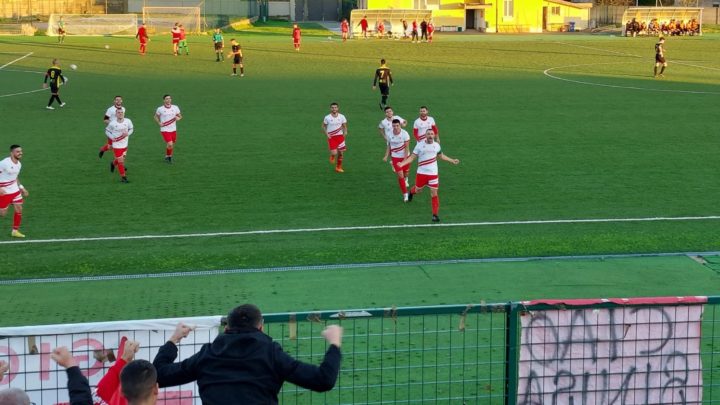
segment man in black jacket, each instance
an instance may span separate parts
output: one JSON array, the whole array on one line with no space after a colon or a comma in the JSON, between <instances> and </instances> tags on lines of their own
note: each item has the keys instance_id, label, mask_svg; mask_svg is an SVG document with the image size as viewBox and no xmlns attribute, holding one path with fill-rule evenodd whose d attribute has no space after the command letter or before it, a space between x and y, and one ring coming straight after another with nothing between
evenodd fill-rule
<instances>
[{"instance_id":1,"label":"man in black jacket","mask_svg":"<svg viewBox=\"0 0 720 405\"><path fill-rule=\"evenodd\" d=\"M204 405L226 404L231 400L236 403L251 404L277 404L279 391L285 381L318 392L330 391L334 386L340 369L341 354L342 328L336 325L330 325L321 333L329 345L322 363L319 367L296 360L283 351L282 347L263 332L263 321L261 311L251 303L234 308L229 314L224 334L220 335L211 343L203 345L199 352L182 362L174 363L178 352L177 344L192 331L191 327L180 323L168 342L160 348L153 362L157 370L159 387L175 386L197 381L201 398Z\"/></svg>"}]
</instances>

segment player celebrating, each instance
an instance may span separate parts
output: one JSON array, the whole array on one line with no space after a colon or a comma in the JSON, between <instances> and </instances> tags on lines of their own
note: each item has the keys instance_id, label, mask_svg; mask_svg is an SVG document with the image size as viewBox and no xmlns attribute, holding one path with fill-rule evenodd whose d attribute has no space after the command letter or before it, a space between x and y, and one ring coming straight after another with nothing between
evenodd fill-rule
<instances>
[{"instance_id":1,"label":"player celebrating","mask_svg":"<svg viewBox=\"0 0 720 405\"><path fill-rule=\"evenodd\" d=\"M122 183L128 183L128 180L126 176L126 170L124 164L128 146L129 136L132 135L134 128L131 120L124 117L124 110L118 109L115 115L115 120L111 121L106 128L106 135L111 142L115 158L110 167L112 173L117 165L121 180Z\"/></svg>"},{"instance_id":2,"label":"player celebrating","mask_svg":"<svg viewBox=\"0 0 720 405\"><path fill-rule=\"evenodd\" d=\"M656 52L655 58L654 77L664 77L663 73L666 67L667 67L667 63L665 57L665 50L664 46L665 38L660 36L658 43L655 44L655 54ZM659 75L658 72L658 67L662 66Z\"/></svg>"},{"instance_id":3,"label":"player celebrating","mask_svg":"<svg viewBox=\"0 0 720 405\"><path fill-rule=\"evenodd\" d=\"M179 26L180 25L176 22L171 30L172 39L173 51L173 55L176 56L178 55L178 48L180 40L181 32Z\"/></svg>"},{"instance_id":4,"label":"player celebrating","mask_svg":"<svg viewBox=\"0 0 720 405\"><path fill-rule=\"evenodd\" d=\"M435 122L434 118L428 115L428 110L426 106L421 106L419 110L419 118L416 119L413 126L413 133L414 137L418 143L423 141L425 137L425 133L429 130L432 130L435 135L435 141L439 143L440 141L439 136L439 132Z\"/></svg>"},{"instance_id":5,"label":"player celebrating","mask_svg":"<svg viewBox=\"0 0 720 405\"><path fill-rule=\"evenodd\" d=\"M400 188L403 195L403 201L408 203L409 197L407 188L408 186L407 181L409 165L404 167L399 165L403 160L409 156L409 146L410 138L408 133L401 128L401 123L400 119L393 119L391 132L387 138L387 146L383 161L387 162L388 155L391 154L391 163L394 171L397 175Z\"/></svg>"},{"instance_id":6,"label":"player celebrating","mask_svg":"<svg viewBox=\"0 0 720 405\"><path fill-rule=\"evenodd\" d=\"M182 115L178 106L172 104L172 100L171 95L167 94L163 96L163 105L157 108L154 118L157 123L160 127L161 134L166 144L166 153L165 160L168 164L172 164L173 152L177 137L177 131L176 122L182 119Z\"/></svg>"},{"instance_id":7,"label":"player celebrating","mask_svg":"<svg viewBox=\"0 0 720 405\"><path fill-rule=\"evenodd\" d=\"M182 53L182 49L184 48L187 56L189 55L189 47L186 38L186 33L183 25L179 23L178 27L180 32L179 39L178 48L179 46L179 53Z\"/></svg>"},{"instance_id":8,"label":"player celebrating","mask_svg":"<svg viewBox=\"0 0 720 405\"><path fill-rule=\"evenodd\" d=\"M341 23L341 27L342 41L345 42L347 41L349 33L349 24L347 20L348 19L343 19Z\"/></svg>"},{"instance_id":9,"label":"player celebrating","mask_svg":"<svg viewBox=\"0 0 720 405\"><path fill-rule=\"evenodd\" d=\"M301 31L297 24L293 24L293 29L292 34L294 49L298 52L300 51L301 37Z\"/></svg>"},{"instance_id":10,"label":"player celebrating","mask_svg":"<svg viewBox=\"0 0 720 405\"><path fill-rule=\"evenodd\" d=\"M330 113L324 118L322 126L323 132L327 137L330 153L330 164L336 164L335 171L339 173L344 173L342 166L343 157L346 149L345 138L347 135L347 121L344 115L339 113L339 108L338 103L334 102L330 104Z\"/></svg>"},{"instance_id":11,"label":"player celebrating","mask_svg":"<svg viewBox=\"0 0 720 405\"><path fill-rule=\"evenodd\" d=\"M65 77L62 75L62 71L60 68L58 59L53 59L51 67L47 70L43 84L43 88L48 88L48 80L50 85L51 96L45 109L54 110L52 104L56 99L60 106L60 107L64 107L67 103L62 102L59 97L59 87L62 82L63 85L66 81Z\"/></svg>"},{"instance_id":12,"label":"player celebrating","mask_svg":"<svg viewBox=\"0 0 720 405\"><path fill-rule=\"evenodd\" d=\"M58 38L58 43L60 44L64 43L65 35L66 37L65 23L62 16L58 20L57 24Z\"/></svg>"},{"instance_id":13,"label":"player celebrating","mask_svg":"<svg viewBox=\"0 0 720 405\"><path fill-rule=\"evenodd\" d=\"M144 22L142 22L137 32L136 37L139 41L140 45L139 51L141 55L145 55L146 49L146 45L148 41L149 37L148 36L146 27Z\"/></svg>"},{"instance_id":14,"label":"player celebrating","mask_svg":"<svg viewBox=\"0 0 720 405\"><path fill-rule=\"evenodd\" d=\"M19 230L22 219L22 211L23 197L27 197L29 193L20 183L18 178L22 165L20 162L23 154L22 148L18 145L12 145L10 148L10 156L0 161L0 216L4 217L6 215L9 205L12 204L14 210L13 225L11 233L11 237L22 238L26 237Z\"/></svg>"},{"instance_id":15,"label":"player celebrating","mask_svg":"<svg viewBox=\"0 0 720 405\"><path fill-rule=\"evenodd\" d=\"M241 47L235 39L231 39L231 52L228 56L232 56L233 58L232 72L231 76L237 76L237 66L241 67L240 68L240 77L244 77L244 73L243 56Z\"/></svg>"},{"instance_id":16,"label":"player celebrating","mask_svg":"<svg viewBox=\"0 0 720 405\"><path fill-rule=\"evenodd\" d=\"M220 28L216 28L213 37L214 48L216 55L216 62L224 61L224 55L223 51L224 47L224 39L221 33Z\"/></svg>"},{"instance_id":17,"label":"player celebrating","mask_svg":"<svg viewBox=\"0 0 720 405\"><path fill-rule=\"evenodd\" d=\"M432 130L428 130L425 134L424 142L418 143L414 149L411 155L397 165L404 167L408 165L416 159L418 159L418 165L415 184L410 191L408 201L412 201L414 194L418 193L426 186L430 187L432 212L432 222L441 222L438 215L439 209L439 200L438 193L439 183L437 157L456 165L461 161L451 158L442 153L440 144L434 141L434 134Z\"/></svg>"},{"instance_id":18,"label":"player celebrating","mask_svg":"<svg viewBox=\"0 0 720 405\"><path fill-rule=\"evenodd\" d=\"M385 117L380 122L378 126L378 131L380 136L386 141L393 131L393 121L398 120L403 128L407 125L407 121L402 118L402 117L394 115L392 107L388 106L384 108L385 113Z\"/></svg>"},{"instance_id":19,"label":"player celebrating","mask_svg":"<svg viewBox=\"0 0 720 405\"><path fill-rule=\"evenodd\" d=\"M381 59L380 63L381 65L376 71L373 83L372 89L375 90L377 84L379 84L381 95L380 109L383 110L385 109L389 95L389 86L394 84L390 68L387 67L385 59Z\"/></svg>"},{"instance_id":20,"label":"player celebrating","mask_svg":"<svg viewBox=\"0 0 720 405\"><path fill-rule=\"evenodd\" d=\"M116 120L117 115L115 114L119 111L125 112L125 108L122 104L123 100L121 96L115 96L114 100L113 105L108 108L105 113L103 120L106 126L107 127L111 122ZM112 140L108 139L106 144L102 147L100 149L98 156L100 158L102 158L105 152L109 150L112 146Z\"/></svg>"}]
</instances>

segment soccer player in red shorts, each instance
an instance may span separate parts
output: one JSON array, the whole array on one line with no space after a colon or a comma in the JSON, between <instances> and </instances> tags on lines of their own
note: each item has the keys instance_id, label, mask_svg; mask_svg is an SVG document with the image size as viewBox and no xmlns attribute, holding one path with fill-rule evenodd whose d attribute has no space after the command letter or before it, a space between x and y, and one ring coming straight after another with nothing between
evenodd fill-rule
<instances>
[{"instance_id":1,"label":"soccer player in red shorts","mask_svg":"<svg viewBox=\"0 0 720 405\"><path fill-rule=\"evenodd\" d=\"M456 165L460 162L458 159L451 158L442 153L440 144L434 141L434 133L432 129L428 129L426 133L424 142L419 142L414 149L411 155L398 164L402 167L409 165L416 159L418 160L418 165L415 184L410 190L409 201L412 201L414 194L419 193L425 186L430 187L432 212L432 222L441 222L438 215L439 209L439 199L438 194L439 182L437 158L444 160Z\"/></svg>"},{"instance_id":2,"label":"soccer player in red shorts","mask_svg":"<svg viewBox=\"0 0 720 405\"><path fill-rule=\"evenodd\" d=\"M165 161L169 164L173 163L172 162L174 147L177 137L177 132L176 122L182 119L182 115L178 106L172 104L172 100L171 95L167 94L163 96L163 105L157 108L154 118L157 123L160 127L161 134L166 144L166 152Z\"/></svg>"},{"instance_id":3,"label":"soccer player in red shorts","mask_svg":"<svg viewBox=\"0 0 720 405\"><path fill-rule=\"evenodd\" d=\"M103 121L104 121L106 128L111 122L116 120L116 112L119 111L125 112L125 107L122 105L123 101L122 96L115 96L113 103L113 105L108 108L105 113ZM98 154L99 159L103 157L104 153L112 148L112 140L108 139L107 140L106 144L101 147Z\"/></svg>"},{"instance_id":4,"label":"soccer player in red shorts","mask_svg":"<svg viewBox=\"0 0 720 405\"><path fill-rule=\"evenodd\" d=\"M299 52L300 51L301 37L301 31L297 24L293 24L292 38L293 38L294 49Z\"/></svg>"},{"instance_id":5,"label":"soccer player in red shorts","mask_svg":"<svg viewBox=\"0 0 720 405\"><path fill-rule=\"evenodd\" d=\"M406 179L408 175L409 166L400 166L399 163L409 156L409 149L410 137L408 133L401 128L401 120L396 118L392 120L392 129L386 137L387 141L387 146L383 161L387 162L388 155L392 155L391 160L392 167L398 178L398 183L402 193L404 202L409 202L409 197L407 187Z\"/></svg>"},{"instance_id":6,"label":"soccer player in red shorts","mask_svg":"<svg viewBox=\"0 0 720 405\"><path fill-rule=\"evenodd\" d=\"M132 122L130 119L125 118L123 109L116 112L116 119L108 124L106 131L106 135L111 142L115 158L110 167L112 173L117 165L121 180L122 183L128 183L128 180L126 176L125 159L129 142L129 138L132 134L134 130Z\"/></svg>"},{"instance_id":7,"label":"soccer player in red shorts","mask_svg":"<svg viewBox=\"0 0 720 405\"><path fill-rule=\"evenodd\" d=\"M148 41L149 37L148 36L146 27L144 22L142 22L136 34L136 38L138 39L140 44L139 51L141 55L145 55L146 51L146 45Z\"/></svg>"},{"instance_id":8,"label":"soccer player in red shorts","mask_svg":"<svg viewBox=\"0 0 720 405\"><path fill-rule=\"evenodd\" d=\"M173 51L174 56L178 56L178 49L181 36L181 31L179 25L180 24L176 22L171 30L172 39Z\"/></svg>"},{"instance_id":9,"label":"soccer player in red shorts","mask_svg":"<svg viewBox=\"0 0 720 405\"><path fill-rule=\"evenodd\" d=\"M335 171L339 173L344 173L342 166L344 151L346 150L345 139L347 135L347 121L344 115L339 113L339 107L337 103L333 102L330 106L330 113L324 118L322 126L323 132L327 137L330 154L330 163L335 165Z\"/></svg>"},{"instance_id":10,"label":"soccer player in red shorts","mask_svg":"<svg viewBox=\"0 0 720 405\"><path fill-rule=\"evenodd\" d=\"M10 205L13 204L14 214L11 237L22 238L26 236L19 231L22 218L22 211L23 197L27 197L29 193L20 183L18 178L22 166L21 161L23 153L21 146L13 144L10 148L10 156L0 161L0 216L4 217Z\"/></svg>"}]
</instances>

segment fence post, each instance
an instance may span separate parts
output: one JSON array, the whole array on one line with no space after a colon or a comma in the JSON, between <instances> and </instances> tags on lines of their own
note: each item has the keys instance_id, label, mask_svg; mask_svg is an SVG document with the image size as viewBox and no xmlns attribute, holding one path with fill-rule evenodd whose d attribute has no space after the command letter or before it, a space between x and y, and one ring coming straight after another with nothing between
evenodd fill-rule
<instances>
[{"instance_id":1,"label":"fence post","mask_svg":"<svg viewBox=\"0 0 720 405\"><path fill-rule=\"evenodd\" d=\"M505 405L516 405L517 401L518 356L519 340L519 306L517 302L510 302L506 320L506 340L505 389Z\"/></svg>"}]
</instances>

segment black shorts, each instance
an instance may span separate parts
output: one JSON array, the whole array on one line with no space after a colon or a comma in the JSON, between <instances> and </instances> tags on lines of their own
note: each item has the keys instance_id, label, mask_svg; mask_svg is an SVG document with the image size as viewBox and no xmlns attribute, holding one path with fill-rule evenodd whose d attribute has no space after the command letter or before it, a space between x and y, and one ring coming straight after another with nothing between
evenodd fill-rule
<instances>
[{"instance_id":1,"label":"black shorts","mask_svg":"<svg viewBox=\"0 0 720 405\"><path fill-rule=\"evenodd\" d=\"M390 92L389 85L385 83L380 83L379 86L380 91L382 95L386 96L389 95L389 90Z\"/></svg>"},{"instance_id":2,"label":"black shorts","mask_svg":"<svg viewBox=\"0 0 720 405\"><path fill-rule=\"evenodd\" d=\"M242 57L238 56L240 55L235 55L233 61L234 64L242 64Z\"/></svg>"},{"instance_id":3,"label":"black shorts","mask_svg":"<svg viewBox=\"0 0 720 405\"><path fill-rule=\"evenodd\" d=\"M214 44L214 48L216 51L224 49L223 48L222 43L220 42L218 42Z\"/></svg>"},{"instance_id":4,"label":"black shorts","mask_svg":"<svg viewBox=\"0 0 720 405\"><path fill-rule=\"evenodd\" d=\"M664 56L656 55L655 60L656 63L660 63L662 64L666 63Z\"/></svg>"},{"instance_id":5,"label":"black shorts","mask_svg":"<svg viewBox=\"0 0 720 405\"><path fill-rule=\"evenodd\" d=\"M50 86L50 90L52 94L57 94L59 91L59 86L54 84L51 84Z\"/></svg>"}]
</instances>

